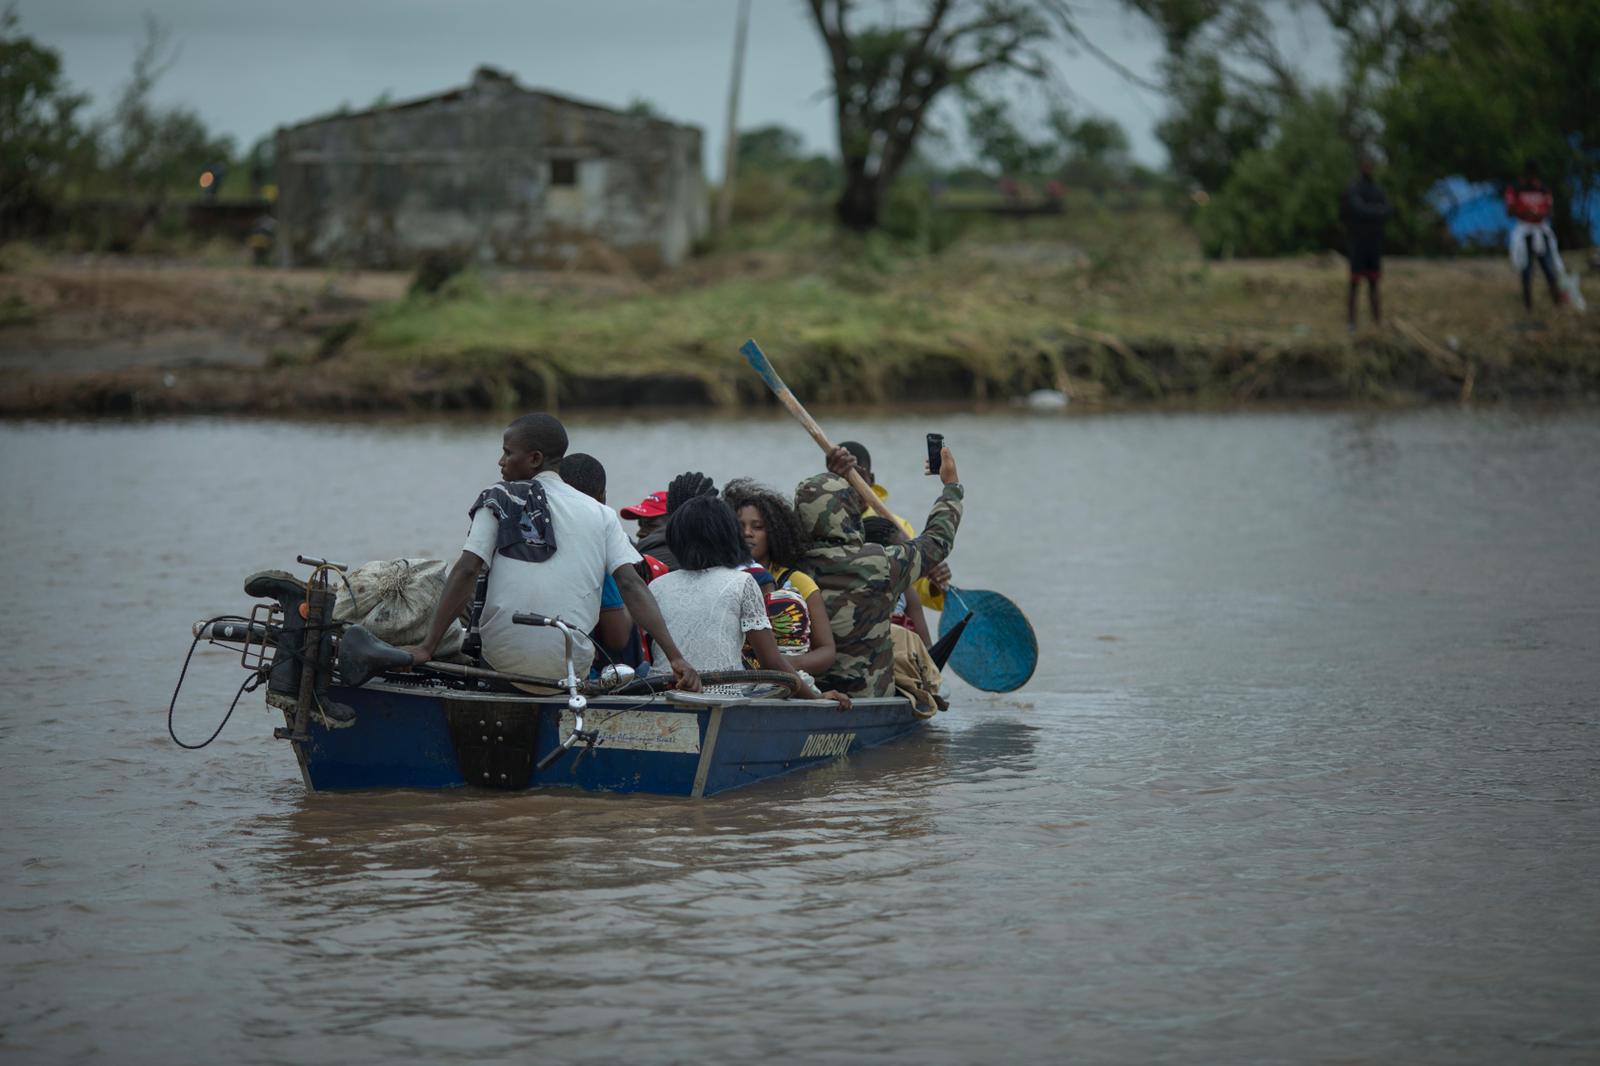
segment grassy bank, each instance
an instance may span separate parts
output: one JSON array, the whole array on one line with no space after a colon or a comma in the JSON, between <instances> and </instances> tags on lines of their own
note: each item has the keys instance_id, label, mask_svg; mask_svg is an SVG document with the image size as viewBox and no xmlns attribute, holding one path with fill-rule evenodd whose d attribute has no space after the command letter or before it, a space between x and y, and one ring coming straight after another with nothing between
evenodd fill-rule
<instances>
[{"instance_id":1,"label":"grassy bank","mask_svg":"<svg viewBox=\"0 0 1600 1066\"><path fill-rule=\"evenodd\" d=\"M421 373L480 382L487 393L541 402L606 403L606 392L634 389L724 406L750 400L761 392L736 352L742 338L755 336L774 353L793 388L824 403L877 403L907 399L999 399L1055 387L1091 402L1186 400L1217 404L1262 398L1371 400L1460 394L1495 395L1588 395L1600 390L1600 319L1539 307L1532 321L1522 311L1514 279L1500 260L1392 261L1383 287L1390 323L1348 335L1344 320L1345 267L1337 256L1275 261L1210 263L1199 258L1177 227L1104 218L1097 234L1041 233L1038 220L970 235L939 256L882 256L870 245L817 244L781 252L728 253L693 277L637 293L581 298L566 294L500 291L468 278L443 296L402 301L376 310L352 338L346 364L373 373Z\"/></svg>"},{"instance_id":2,"label":"grassy bank","mask_svg":"<svg viewBox=\"0 0 1600 1066\"><path fill-rule=\"evenodd\" d=\"M1385 265L1385 328L1345 333L1343 260L1331 255L1293 260L1206 263L1170 217L1091 216L982 225L936 256L908 255L881 242L843 240L808 222L781 223L787 230L742 233L673 274L654 279L586 274L460 276L434 296L404 296L401 280L330 274L320 290L310 280L273 302L249 287L273 285L274 271L250 276L230 290L238 307L263 299L275 308L259 367L189 367L179 378L155 365L128 365L72 388L42 371L0 390L0 407L11 414L90 407L143 410L330 409L736 405L763 400L760 386L736 352L745 337L761 339L798 393L817 403L880 403L910 400L1001 402L1039 388L1061 388L1081 404L1191 403L1220 404L1294 400L1389 402L1431 398L1600 395L1600 316L1550 311L1544 293L1532 319L1523 313L1515 279L1501 260L1392 261Z\"/></svg>"}]
</instances>

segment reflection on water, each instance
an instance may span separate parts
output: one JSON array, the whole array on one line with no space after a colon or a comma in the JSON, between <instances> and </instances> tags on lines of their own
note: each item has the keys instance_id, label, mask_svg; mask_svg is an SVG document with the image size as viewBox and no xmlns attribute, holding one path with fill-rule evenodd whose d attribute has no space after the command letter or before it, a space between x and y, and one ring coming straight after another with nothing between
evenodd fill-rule
<instances>
[{"instance_id":1,"label":"reflection on water","mask_svg":"<svg viewBox=\"0 0 1600 1066\"><path fill-rule=\"evenodd\" d=\"M276 842L259 856L260 877L291 894L324 887L380 869L424 871L426 878L533 893L574 888L569 871L583 867L585 887L611 889L653 885L659 890L672 879L661 872L690 864L697 870L738 869L746 873L806 860L810 843L838 823L833 816L840 792L850 795L854 844L868 849L928 831L927 793L939 783L951 749L993 766L998 760L961 740L954 744L942 731L930 729L917 738L763 786L759 808L737 794L707 800L552 792L529 797L497 794L381 792L334 797L303 795L282 811L266 812L254 820L255 832ZM995 722L970 731L979 734L1029 732L1026 726ZM617 851L628 856L624 864L610 865ZM438 847L441 837L453 843L447 852Z\"/></svg>"},{"instance_id":2,"label":"reflection on water","mask_svg":"<svg viewBox=\"0 0 1600 1066\"><path fill-rule=\"evenodd\" d=\"M712 800L481 792L306 795L269 712L248 699L216 745L198 754L173 749L160 719L192 619L241 606L241 577L306 552L351 560L458 552L468 496L495 475L496 423L305 426L215 421L2 427L6 586L16 602L0 619L13 684L0 708L0 765L14 801L0 845L0 1052L19 1061L677 1061L757 1058L934 1063L1020 1058L1093 1062L1297 1061L1580 1062L1600 1056L1600 931L1592 885L1600 860L1596 683L1600 681L1599 416L1446 410L1404 413L828 420L834 433L867 441L898 508L913 514L934 495L919 473L923 432L940 429L959 454L969 501L954 563L964 585L1011 593L1037 626L1042 664L1024 692L993 698L956 686L955 708L915 739ZM816 466L803 437L767 422L577 423L573 444L609 461L613 499L638 499L685 466L791 484ZM205 736L239 681L236 656L201 652L179 711L180 732Z\"/></svg>"}]
</instances>

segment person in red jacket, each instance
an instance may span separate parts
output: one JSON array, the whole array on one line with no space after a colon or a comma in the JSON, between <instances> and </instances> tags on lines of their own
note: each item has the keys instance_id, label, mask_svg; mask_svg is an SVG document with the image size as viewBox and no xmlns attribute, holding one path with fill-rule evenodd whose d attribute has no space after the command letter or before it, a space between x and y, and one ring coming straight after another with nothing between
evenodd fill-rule
<instances>
[{"instance_id":1,"label":"person in red jacket","mask_svg":"<svg viewBox=\"0 0 1600 1066\"><path fill-rule=\"evenodd\" d=\"M1559 276L1562 270L1554 233L1548 221L1554 206L1553 195L1539 178L1537 165L1529 161L1524 167L1522 177L1505 187L1504 199L1507 212L1514 221L1508 244L1513 267L1520 275L1524 305L1527 310L1532 310L1532 270L1534 262L1538 263L1547 281L1553 303L1558 305L1564 302Z\"/></svg>"}]
</instances>

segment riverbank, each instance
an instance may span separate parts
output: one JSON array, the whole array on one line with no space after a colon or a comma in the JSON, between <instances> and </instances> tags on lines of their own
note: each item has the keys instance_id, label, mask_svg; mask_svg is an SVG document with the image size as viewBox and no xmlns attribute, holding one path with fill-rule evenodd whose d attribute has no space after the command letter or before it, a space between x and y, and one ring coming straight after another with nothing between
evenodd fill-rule
<instances>
[{"instance_id":1,"label":"riverbank","mask_svg":"<svg viewBox=\"0 0 1600 1066\"><path fill-rule=\"evenodd\" d=\"M1375 403L1600 397L1600 316L1550 308L1543 292L1533 317L1523 314L1515 279L1500 259L1389 260L1384 283L1386 326L1348 335L1344 325L1344 263L1336 256L1214 263L1136 240L1121 248L991 234L932 257L890 256L874 246L826 243L715 253L663 278L644 280L611 263L591 272L460 275L434 295L408 297L409 275L377 272L255 270L228 262L10 256L0 277L0 413L7 416L696 406L731 408L767 401L736 350L748 335L763 341L798 394L816 403L951 402L1001 405L1040 389L1059 390L1087 407L1163 404L1221 406L1302 401Z\"/></svg>"}]
</instances>

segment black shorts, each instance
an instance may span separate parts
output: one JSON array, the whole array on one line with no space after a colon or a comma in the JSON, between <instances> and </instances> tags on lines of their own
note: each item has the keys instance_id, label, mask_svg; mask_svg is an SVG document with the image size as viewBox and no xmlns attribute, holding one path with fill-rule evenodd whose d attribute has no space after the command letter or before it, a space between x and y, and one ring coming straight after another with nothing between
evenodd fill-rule
<instances>
[{"instance_id":1,"label":"black shorts","mask_svg":"<svg viewBox=\"0 0 1600 1066\"><path fill-rule=\"evenodd\" d=\"M1364 242L1352 242L1348 250L1350 276L1353 281L1364 278L1375 280L1381 276L1381 263L1382 249L1380 244Z\"/></svg>"}]
</instances>

